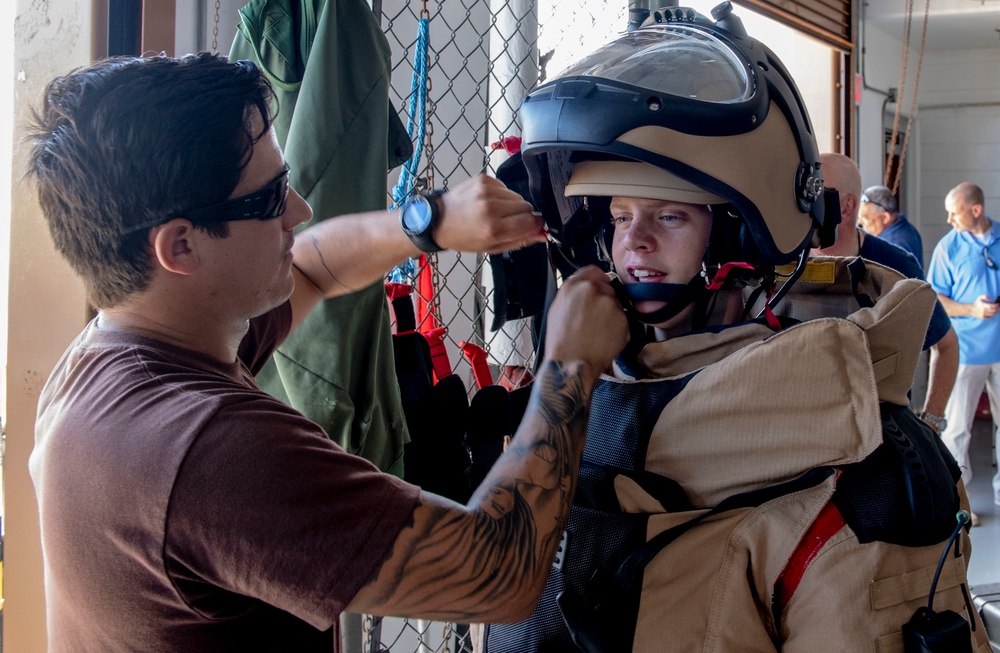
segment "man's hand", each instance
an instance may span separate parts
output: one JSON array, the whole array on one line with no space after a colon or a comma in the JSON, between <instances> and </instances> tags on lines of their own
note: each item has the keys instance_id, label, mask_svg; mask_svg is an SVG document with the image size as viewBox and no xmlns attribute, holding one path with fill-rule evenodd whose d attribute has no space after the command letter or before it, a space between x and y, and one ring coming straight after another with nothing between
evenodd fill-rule
<instances>
[{"instance_id":1,"label":"man's hand","mask_svg":"<svg viewBox=\"0 0 1000 653\"><path fill-rule=\"evenodd\" d=\"M995 303L992 298L985 295L980 295L972 305L972 315L980 319L987 319L992 317L997 314L1000 304Z\"/></svg>"},{"instance_id":2,"label":"man's hand","mask_svg":"<svg viewBox=\"0 0 1000 653\"><path fill-rule=\"evenodd\" d=\"M609 367L611 360L622 351L629 339L627 319L607 276L598 267L588 266L573 274L560 288L548 312L545 345L545 355L548 360L569 361L581 361L592 371L594 380Z\"/></svg>"},{"instance_id":3,"label":"man's hand","mask_svg":"<svg viewBox=\"0 0 1000 653\"><path fill-rule=\"evenodd\" d=\"M543 222L541 216L533 212L531 205L497 180L480 174L464 181L440 197L442 212L441 218L433 234L434 241L443 248L459 251L497 253L518 249L532 244L545 242L546 238L542 230Z\"/></svg>"}]
</instances>

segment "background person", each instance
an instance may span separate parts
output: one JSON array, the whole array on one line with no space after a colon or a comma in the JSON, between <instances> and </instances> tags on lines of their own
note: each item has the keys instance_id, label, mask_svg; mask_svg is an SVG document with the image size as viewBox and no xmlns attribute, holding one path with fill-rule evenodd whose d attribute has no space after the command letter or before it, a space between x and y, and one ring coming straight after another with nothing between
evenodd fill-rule
<instances>
[{"instance_id":1,"label":"background person","mask_svg":"<svg viewBox=\"0 0 1000 653\"><path fill-rule=\"evenodd\" d=\"M873 186L866 189L860 196L860 204L858 210L858 221L863 229L870 234L889 242L912 254L923 272L924 266L923 248L921 236L915 227L909 223L905 216L899 213L896 200L890 189L884 186Z\"/></svg>"},{"instance_id":2,"label":"background person","mask_svg":"<svg viewBox=\"0 0 1000 653\"><path fill-rule=\"evenodd\" d=\"M339 650L338 617L342 610L461 621L518 619L531 613L551 564L576 484L591 388L627 338L624 315L604 274L592 267L565 281L548 316L549 339L527 415L514 442L466 507L422 491L341 450L316 424L259 389L252 376L275 347L320 300L372 284L419 247L400 228L400 212L357 213L293 234L312 212L287 181L288 172L266 110L270 87L254 64L205 55L105 60L51 81L34 125L31 164L43 210L57 248L84 279L98 314L58 362L41 395L30 469L39 504L44 561L49 651L322 651ZM495 251L541 240L540 222L528 204L495 180L477 176L445 195L421 235L443 247ZM516 498L516 510L495 510L494 494ZM587 338L594 323L602 325L602 339Z\"/></svg>"},{"instance_id":3,"label":"background person","mask_svg":"<svg viewBox=\"0 0 1000 653\"><path fill-rule=\"evenodd\" d=\"M872 188L861 194L861 175L857 164L847 156L836 153L824 153L821 157L825 186L839 191L841 212L836 243L830 247L811 250L814 255L861 257L894 269L907 277L924 280L923 271L911 254L890 242L882 236L873 237L857 227L859 209L869 212L873 202L865 203L863 199ZM939 434L946 423L944 416L946 405L954 384L959 362L959 349L958 338L943 307L938 302L933 312L924 343L924 349L930 348L927 387L922 410L918 411L919 416ZM888 202L882 195L875 195L877 199Z\"/></svg>"},{"instance_id":4,"label":"background person","mask_svg":"<svg viewBox=\"0 0 1000 653\"><path fill-rule=\"evenodd\" d=\"M938 298L951 318L960 346L960 360L955 385L945 410L947 426L942 433L942 439L959 463L967 486L973 476L969 452L972 425L979 400L985 387L995 425L1000 421L1000 320L997 316L1000 293L1000 226L985 214L983 190L971 182L962 182L949 191L945 199L948 224L953 228L935 245L927 278L938 294ZM994 502L1000 505L1000 469L993 477Z\"/></svg>"}]
</instances>

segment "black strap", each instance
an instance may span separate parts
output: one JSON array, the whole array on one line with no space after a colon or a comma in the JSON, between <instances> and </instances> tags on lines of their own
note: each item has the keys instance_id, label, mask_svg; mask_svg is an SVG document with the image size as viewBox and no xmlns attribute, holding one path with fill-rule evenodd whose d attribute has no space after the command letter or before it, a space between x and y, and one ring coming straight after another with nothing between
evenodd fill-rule
<instances>
[{"instance_id":1,"label":"black strap","mask_svg":"<svg viewBox=\"0 0 1000 653\"><path fill-rule=\"evenodd\" d=\"M867 294L860 292L860 284L867 278L867 269L863 259L859 257L857 257L848 264L847 268L850 276L851 288L852 293L859 305L863 308L871 308L875 305L872 299Z\"/></svg>"},{"instance_id":2,"label":"black strap","mask_svg":"<svg viewBox=\"0 0 1000 653\"><path fill-rule=\"evenodd\" d=\"M665 307L649 312L643 312L635 311L637 318L646 324L656 324L664 322L674 317L692 303L707 294L705 279L699 274L685 284L649 283L635 283L623 284L625 294L633 303L639 301L662 301L667 303Z\"/></svg>"},{"instance_id":3,"label":"black strap","mask_svg":"<svg viewBox=\"0 0 1000 653\"><path fill-rule=\"evenodd\" d=\"M746 507L756 507L773 499L818 485L834 473L832 468L824 467L813 470L792 481L729 497L707 512L659 534L628 556L613 575L600 568L596 569L588 584L586 598L569 588L557 594L557 601L564 622L575 645L585 653L618 653L633 639L628 630L634 627L639 601L643 571L652 559L681 535L710 516L729 510Z\"/></svg>"},{"instance_id":4,"label":"black strap","mask_svg":"<svg viewBox=\"0 0 1000 653\"><path fill-rule=\"evenodd\" d=\"M622 591L628 592L641 580L643 571L648 564L667 546L688 530L709 517L729 510L759 506L776 498L816 486L832 475L834 470L829 467L822 467L810 471L800 477L784 483L728 497L710 510L688 521L673 527L655 536L625 559L615 574L614 581Z\"/></svg>"}]
</instances>

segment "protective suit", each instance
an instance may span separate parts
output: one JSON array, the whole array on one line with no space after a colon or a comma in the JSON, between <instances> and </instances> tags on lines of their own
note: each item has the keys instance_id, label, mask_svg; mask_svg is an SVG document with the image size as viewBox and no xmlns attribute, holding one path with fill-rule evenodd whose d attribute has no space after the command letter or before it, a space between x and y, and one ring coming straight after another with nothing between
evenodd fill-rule
<instances>
[{"instance_id":1,"label":"protective suit","mask_svg":"<svg viewBox=\"0 0 1000 653\"><path fill-rule=\"evenodd\" d=\"M626 281L620 291L633 325L633 343L595 390L577 494L559 554L536 612L525 623L487 626L481 647L489 653L667 651L898 651L939 627L935 614L956 628L943 651L990 651L985 629L969 603L965 575L971 548L959 508L969 509L956 464L929 428L909 412L907 393L936 297L928 285L861 259L808 259L808 250L832 244L839 208L835 191L824 190L815 139L798 91L774 53L750 37L727 8L714 13L714 22L687 8L667 8L654 12L641 28L605 46L530 94L520 110L524 126L523 154L534 200L563 245L553 258L566 268L595 258L608 264L609 198L632 197L700 205L711 210L711 232L698 275L665 283L636 283L635 274L614 270ZM657 342L649 325L664 324L691 313L692 331ZM742 309L739 320L722 319L734 303ZM652 301L664 306L647 313L635 309ZM925 610L934 584L933 614Z\"/></svg>"},{"instance_id":2,"label":"protective suit","mask_svg":"<svg viewBox=\"0 0 1000 653\"><path fill-rule=\"evenodd\" d=\"M631 372L604 378L595 392L581 479L562 554L533 617L522 624L489 626L486 651L576 651L567 622L584 631L597 625L598 651L903 651L901 629L926 599L958 506L969 509L957 471L932 435L906 408L906 393L935 297L926 283L907 279L887 268L867 262L867 277L856 290L875 302L842 318L813 319L775 332L763 324L751 323L700 332L643 347ZM820 259L831 282L810 281L786 296L783 312L794 318L798 299L809 308L821 300L831 313L854 302L846 259ZM955 554L948 554L934 598L935 610L953 610L970 620L962 587L971 549L967 532L961 530ZM890 442L894 428L907 435L921 465L932 473L927 486L931 509L904 501L906 479L896 458L906 459ZM985 631L973 610L975 651L990 651ZM630 556L646 563L624 574ZM866 493L876 492L883 500L872 504ZM650 546L664 532L669 543ZM619 573L627 582L610 581Z\"/></svg>"}]
</instances>

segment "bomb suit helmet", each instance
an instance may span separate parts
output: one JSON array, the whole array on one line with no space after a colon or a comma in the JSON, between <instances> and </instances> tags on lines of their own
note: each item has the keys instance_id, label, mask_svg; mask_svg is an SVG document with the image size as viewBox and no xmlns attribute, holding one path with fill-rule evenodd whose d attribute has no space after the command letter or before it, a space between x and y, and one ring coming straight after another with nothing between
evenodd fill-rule
<instances>
[{"instance_id":1,"label":"bomb suit helmet","mask_svg":"<svg viewBox=\"0 0 1000 653\"><path fill-rule=\"evenodd\" d=\"M584 209L590 197L630 196L709 204L714 208L713 243L724 235L731 242L725 247L715 247L714 264L739 260L751 262L761 275L779 265L803 259L809 248L832 242L840 211L827 211L816 139L800 93L781 61L763 44L749 36L727 2L713 9L714 21L689 8L669 7L654 11L640 27L608 43L532 91L521 104L522 154L534 203L541 210L550 229L560 234L564 257L585 264L603 219L599 211Z\"/></svg>"}]
</instances>

